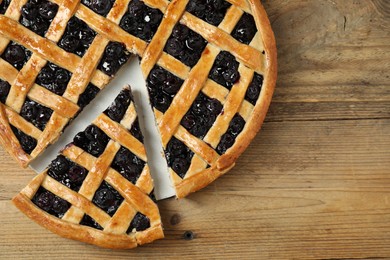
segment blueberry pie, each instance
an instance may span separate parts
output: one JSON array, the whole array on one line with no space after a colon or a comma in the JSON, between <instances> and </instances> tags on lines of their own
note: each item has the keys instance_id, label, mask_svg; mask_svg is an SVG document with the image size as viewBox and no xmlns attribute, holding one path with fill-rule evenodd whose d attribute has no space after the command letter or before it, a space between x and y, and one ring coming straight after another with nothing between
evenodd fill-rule
<instances>
[{"instance_id":1,"label":"blueberry pie","mask_svg":"<svg viewBox=\"0 0 390 260\"><path fill-rule=\"evenodd\" d=\"M150 175L141 133L139 129L138 120L130 91L127 87L118 95L113 104L82 132L78 133L71 144L67 145L58 157L53 160L47 169L32 180L30 184L13 199L14 204L23 212L32 219L53 232L62 236L109 248L131 248L163 237L161 222L157 206L153 200L153 182Z\"/></svg>"},{"instance_id":2,"label":"blueberry pie","mask_svg":"<svg viewBox=\"0 0 390 260\"><path fill-rule=\"evenodd\" d=\"M132 54L139 56L150 99L155 115L172 180L178 197L183 197L207 185L233 167L236 160L249 144L260 128L271 100L276 79L276 49L273 34L266 14L259 0L133 0L129 1L101 0L64 1L56 0L9 0L0 2L0 138L5 148L24 166L39 155L49 144L54 142L69 123L109 81ZM80 141L80 148L99 154L103 150L104 143L85 143ZM87 140L82 136L79 140Z\"/></svg>"}]
</instances>

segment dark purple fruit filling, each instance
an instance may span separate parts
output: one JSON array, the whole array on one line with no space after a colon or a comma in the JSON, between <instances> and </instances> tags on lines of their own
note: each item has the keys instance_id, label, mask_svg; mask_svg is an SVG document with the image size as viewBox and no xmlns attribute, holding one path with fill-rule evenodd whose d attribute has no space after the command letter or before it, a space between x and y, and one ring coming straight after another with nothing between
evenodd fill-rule
<instances>
[{"instance_id":1,"label":"dark purple fruit filling","mask_svg":"<svg viewBox=\"0 0 390 260\"><path fill-rule=\"evenodd\" d=\"M255 105L259 97L261 90L263 82L263 76L255 72L253 79L251 83L248 87L245 97L245 99L251 103L251 104Z\"/></svg>"},{"instance_id":2,"label":"dark purple fruit filling","mask_svg":"<svg viewBox=\"0 0 390 260\"><path fill-rule=\"evenodd\" d=\"M236 138L241 132L243 129L245 125L245 120L238 114L236 114L230 123L226 133L222 136L220 142L217 147L216 149L217 153L221 155L225 153L234 143Z\"/></svg>"},{"instance_id":3,"label":"dark purple fruit filling","mask_svg":"<svg viewBox=\"0 0 390 260\"><path fill-rule=\"evenodd\" d=\"M31 154L31 153L35 148L37 144L37 140L30 136L26 134L20 130L15 127L11 125L10 125L12 130L19 142L22 148L27 154Z\"/></svg>"},{"instance_id":4,"label":"dark purple fruit filling","mask_svg":"<svg viewBox=\"0 0 390 260\"><path fill-rule=\"evenodd\" d=\"M6 11L11 1L12 0L3 0L0 4L0 14L5 14Z\"/></svg>"},{"instance_id":5,"label":"dark purple fruit filling","mask_svg":"<svg viewBox=\"0 0 390 260\"><path fill-rule=\"evenodd\" d=\"M77 192L80 188L82 184L88 173L87 169L69 160L62 155L60 155L54 160L53 160L49 166L47 173L49 176L55 179L69 188Z\"/></svg>"},{"instance_id":6,"label":"dark purple fruit filling","mask_svg":"<svg viewBox=\"0 0 390 260\"><path fill-rule=\"evenodd\" d=\"M133 232L134 228L137 232L143 231L149 228L150 228L150 221L148 217L143 214L139 212L137 212L130 224L130 225L126 233L128 234L132 232Z\"/></svg>"},{"instance_id":7,"label":"dark purple fruit filling","mask_svg":"<svg viewBox=\"0 0 390 260\"><path fill-rule=\"evenodd\" d=\"M184 81L161 67L155 66L151 71L147 79L147 86L150 98L151 103L153 107L162 112L165 112L169 107L174 97L177 93L181 87Z\"/></svg>"},{"instance_id":8,"label":"dark purple fruit filling","mask_svg":"<svg viewBox=\"0 0 390 260\"><path fill-rule=\"evenodd\" d=\"M99 157L104 151L110 139L103 131L96 126L94 125L89 125L83 132L79 132L74 138L73 140L73 144L83 149L83 150L96 157Z\"/></svg>"},{"instance_id":9,"label":"dark purple fruit filling","mask_svg":"<svg viewBox=\"0 0 390 260\"><path fill-rule=\"evenodd\" d=\"M209 78L213 80L223 86L224 86L230 90L235 83L239 81L240 75L238 71L239 63L232 54L226 51L221 51L217 56L209 75Z\"/></svg>"},{"instance_id":10,"label":"dark purple fruit filling","mask_svg":"<svg viewBox=\"0 0 390 260\"><path fill-rule=\"evenodd\" d=\"M31 51L30 51L22 46L14 42L10 42L1 56L1 57L9 63L18 70L21 70L23 67L27 62L31 56L32 55Z\"/></svg>"},{"instance_id":11,"label":"dark purple fruit filling","mask_svg":"<svg viewBox=\"0 0 390 260\"><path fill-rule=\"evenodd\" d=\"M149 196L152 200L153 202L157 203L157 198L156 198L154 193L154 189L150 192Z\"/></svg>"},{"instance_id":12,"label":"dark purple fruit filling","mask_svg":"<svg viewBox=\"0 0 390 260\"><path fill-rule=\"evenodd\" d=\"M207 44L207 41L201 36L187 27L178 23L173 29L172 33L165 46L164 51L181 61L188 66L193 67L197 63L201 56L201 55Z\"/></svg>"},{"instance_id":13,"label":"dark purple fruit filling","mask_svg":"<svg viewBox=\"0 0 390 260\"><path fill-rule=\"evenodd\" d=\"M32 199L32 202L40 208L46 212L59 218L62 218L71 205L65 200L57 196L51 192L47 190L42 187L40 187Z\"/></svg>"},{"instance_id":14,"label":"dark purple fruit filling","mask_svg":"<svg viewBox=\"0 0 390 260\"><path fill-rule=\"evenodd\" d=\"M81 57L83 56L96 36L96 32L94 31L83 21L74 16L68 21L66 29L62 37L58 43L58 46L67 51L76 54Z\"/></svg>"},{"instance_id":15,"label":"dark purple fruit filling","mask_svg":"<svg viewBox=\"0 0 390 260\"><path fill-rule=\"evenodd\" d=\"M119 123L123 118L132 100L132 98L131 93L129 89L125 89L120 92L120 93L115 99L113 103L104 111L105 114L114 121L115 121Z\"/></svg>"},{"instance_id":16,"label":"dark purple fruit filling","mask_svg":"<svg viewBox=\"0 0 390 260\"><path fill-rule=\"evenodd\" d=\"M217 27L222 21L226 14L227 10L231 5L231 4L223 0L190 0L186 8L187 11L199 18Z\"/></svg>"},{"instance_id":17,"label":"dark purple fruit filling","mask_svg":"<svg viewBox=\"0 0 390 260\"><path fill-rule=\"evenodd\" d=\"M42 131L43 131L53 112L51 109L41 105L34 101L27 99L26 99L21 109L20 115L25 119L30 122L35 126Z\"/></svg>"},{"instance_id":18,"label":"dark purple fruit filling","mask_svg":"<svg viewBox=\"0 0 390 260\"><path fill-rule=\"evenodd\" d=\"M42 69L39 73L37 77L35 82L39 85L44 87L52 92L57 95L62 96L64 93L71 78L72 74L72 73L67 70L60 67L50 62L46 62L48 63Z\"/></svg>"},{"instance_id":19,"label":"dark purple fruit filling","mask_svg":"<svg viewBox=\"0 0 390 260\"><path fill-rule=\"evenodd\" d=\"M120 27L127 32L147 42L150 42L158 28L161 21L163 17L163 14L160 10L152 8L144 4L144 2L137 0L132 0L129 4L127 11L120 22Z\"/></svg>"},{"instance_id":20,"label":"dark purple fruit filling","mask_svg":"<svg viewBox=\"0 0 390 260\"><path fill-rule=\"evenodd\" d=\"M121 174L121 175L134 184L135 184L141 174L142 171L145 165L145 162L139 158L126 148L122 146L117 153L111 165L111 167Z\"/></svg>"},{"instance_id":21,"label":"dark purple fruit filling","mask_svg":"<svg viewBox=\"0 0 390 260\"><path fill-rule=\"evenodd\" d=\"M80 108L83 108L89 104L96 96L99 93L100 89L91 83L89 83L85 90L79 97L78 103L77 103Z\"/></svg>"},{"instance_id":22,"label":"dark purple fruit filling","mask_svg":"<svg viewBox=\"0 0 390 260\"><path fill-rule=\"evenodd\" d=\"M82 0L81 2L89 8L98 14L104 16L104 17L107 16L107 15L111 9L115 1L116 0Z\"/></svg>"},{"instance_id":23,"label":"dark purple fruit filling","mask_svg":"<svg viewBox=\"0 0 390 260\"><path fill-rule=\"evenodd\" d=\"M181 119L181 125L185 128L192 134L197 137L201 139L205 136L211 127L214 123L217 117L221 112L223 108L222 104L216 99L208 97L202 93L200 93L185 116Z\"/></svg>"},{"instance_id":24,"label":"dark purple fruit filling","mask_svg":"<svg viewBox=\"0 0 390 260\"><path fill-rule=\"evenodd\" d=\"M257 31L256 23L255 22L253 16L247 13L244 13L239 21L233 30L231 34L234 38L241 42L241 43L248 44L251 42Z\"/></svg>"},{"instance_id":25,"label":"dark purple fruit filling","mask_svg":"<svg viewBox=\"0 0 390 260\"><path fill-rule=\"evenodd\" d=\"M109 76L113 76L120 68L122 65L126 63L130 56L130 54L126 49L125 45L121 43L117 42L110 42L105 49L105 51L99 65L98 64L98 69L99 69Z\"/></svg>"},{"instance_id":26,"label":"dark purple fruit filling","mask_svg":"<svg viewBox=\"0 0 390 260\"><path fill-rule=\"evenodd\" d=\"M56 15L58 10L58 5L49 1L45 0L30 0L22 7L21 14L20 23L29 29L41 36L44 36L50 26L50 24Z\"/></svg>"},{"instance_id":27,"label":"dark purple fruit filling","mask_svg":"<svg viewBox=\"0 0 390 260\"><path fill-rule=\"evenodd\" d=\"M140 127L138 119L138 116L135 121L133 123L130 130L130 133L137 139L142 143L143 143L143 137Z\"/></svg>"},{"instance_id":28,"label":"dark purple fruit filling","mask_svg":"<svg viewBox=\"0 0 390 260\"><path fill-rule=\"evenodd\" d=\"M113 216L124 199L123 198L120 194L105 181L102 182L102 183L95 193L94 198L93 196L92 202L111 216Z\"/></svg>"},{"instance_id":29,"label":"dark purple fruit filling","mask_svg":"<svg viewBox=\"0 0 390 260\"><path fill-rule=\"evenodd\" d=\"M93 218L86 214L85 213L82 219L79 224L82 225L91 227L99 230L103 230L103 226L102 228Z\"/></svg>"},{"instance_id":30,"label":"dark purple fruit filling","mask_svg":"<svg viewBox=\"0 0 390 260\"><path fill-rule=\"evenodd\" d=\"M186 145L174 137L172 137L172 138L167 145L165 152L166 160L167 158L168 166L170 167L183 179L190 166L192 158L194 154Z\"/></svg>"},{"instance_id":31,"label":"dark purple fruit filling","mask_svg":"<svg viewBox=\"0 0 390 260\"><path fill-rule=\"evenodd\" d=\"M6 81L4 81L0 79L0 102L4 104L6 103L6 100L9 93L11 87L9 83Z\"/></svg>"}]
</instances>

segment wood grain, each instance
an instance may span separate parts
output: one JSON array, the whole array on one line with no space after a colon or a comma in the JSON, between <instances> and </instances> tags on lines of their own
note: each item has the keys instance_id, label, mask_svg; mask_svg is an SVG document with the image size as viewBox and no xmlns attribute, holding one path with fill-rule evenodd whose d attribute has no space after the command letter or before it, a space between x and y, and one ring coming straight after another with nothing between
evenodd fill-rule
<instances>
[{"instance_id":1,"label":"wood grain","mask_svg":"<svg viewBox=\"0 0 390 260\"><path fill-rule=\"evenodd\" d=\"M289 0L264 1L277 38L279 57L279 77L273 103L262 130L233 170L203 190L181 200L168 199L159 203L167 238L131 251L114 251L102 249L58 237L33 223L13 207L9 200L33 177L33 171L20 169L4 151L0 150L0 259L67 257L71 259L123 259L131 257L150 258L238 258L289 259L390 258L390 2L386 0L307 1ZM193 232L193 240L184 240L183 233L189 230Z\"/></svg>"}]
</instances>

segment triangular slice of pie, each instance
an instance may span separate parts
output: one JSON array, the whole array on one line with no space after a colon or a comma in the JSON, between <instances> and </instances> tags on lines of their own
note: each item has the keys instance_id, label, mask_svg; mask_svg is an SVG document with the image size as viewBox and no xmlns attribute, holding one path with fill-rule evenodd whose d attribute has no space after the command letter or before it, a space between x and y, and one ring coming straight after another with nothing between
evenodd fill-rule
<instances>
[{"instance_id":1,"label":"triangular slice of pie","mask_svg":"<svg viewBox=\"0 0 390 260\"><path fill-rule=\"evenodd\" d=\"M71 144L67 145L47 169L32 180L13 200L14 204L25 214L39 224L61 236L109 248L131 248L163 237L162 225L158 209L153 199L153 182L150 174L145 151L135 108L129 88L125 88L117 97L112 105L82 132L78 133Z\"/></svg>"}]
</instances>

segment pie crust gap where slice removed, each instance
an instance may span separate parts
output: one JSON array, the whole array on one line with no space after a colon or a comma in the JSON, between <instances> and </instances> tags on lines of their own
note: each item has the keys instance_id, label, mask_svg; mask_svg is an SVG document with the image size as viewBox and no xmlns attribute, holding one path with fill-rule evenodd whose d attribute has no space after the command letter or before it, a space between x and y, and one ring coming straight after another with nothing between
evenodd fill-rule
<instances>
[{"instance_id":1,"label":"pie crust gap where slice removed","mask_svg":"<svg viewBox=\"0 0 390 260\"><path fill-rule=\"evenodd\" d=\"M145 78L177 196L183 197L206 186L233 167L237 159L247 147L260 128L269 106L276 81L276 48L273 33L264 9L258 0L203 1L199 0L157 0L105 1L100 6L91 1L30 1L13 1L1 1L0 9L0 47L0 77L1 81L0 128L1 141L6 149L24 166L41 153L48 145L56 140L66 126L99 90L105 86L131 53L140 56L140 65ZM38 13L35 5L46 5Z\"/></svg>"},{"instance_id":2,"label":"pie crust gap where slice removed","mask_svg":"<svg viewBox=\"0 0 390 260\"><path fill-rule=\"evenodd\" d=\"M125 88L117 97L110 107L97 117L91 125L75 136L73 142L66 146L45 171L34 178L18 195L13 198L13 203L25 214L40 225L61 236L109 248L132 248L163 237L162 225L158 209L153 199L153 182L151 177L135 108L129 87Z\"/></svg>"}]
</instances>

